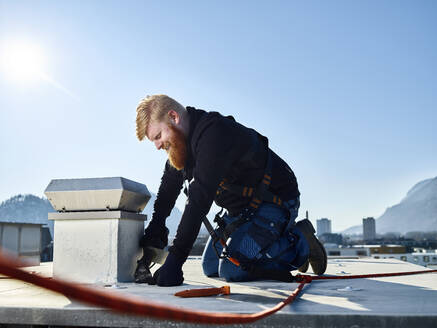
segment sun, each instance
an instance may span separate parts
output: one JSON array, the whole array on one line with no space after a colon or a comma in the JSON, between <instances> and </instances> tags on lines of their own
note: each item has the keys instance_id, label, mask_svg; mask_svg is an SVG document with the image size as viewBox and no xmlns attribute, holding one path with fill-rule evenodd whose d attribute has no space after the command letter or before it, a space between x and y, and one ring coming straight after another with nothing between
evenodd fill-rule
<instances>
[{"instance_id":1,"label":"sun","mask_svg":"<svg viewBox=\"0 0 437 328\"><path fill-rule=\"evenodd\" d=\"M38 44L32 42L18 41L9 42L0 40L0 75L4 75L9 81L13 81L19 84L24 84L26 88L31 82L42 82L50 85L61 91L75 100L79 101L78 96L73 93L50 75L47 71L49 60L48 56Z\"/></svg>"},{"instance_id":2,"label":"sun","mask_svg":"<svg viewBox=\"0 0 437 328\"><path fill-rule=\"evenodd\" d=\"M10 79L20 82L34 82L43 79L44 75L46 59L42 50L39 46L28 42L11 42L2 44L0 50L1 68L8 77Z\"/></svg>"}]
</instances>

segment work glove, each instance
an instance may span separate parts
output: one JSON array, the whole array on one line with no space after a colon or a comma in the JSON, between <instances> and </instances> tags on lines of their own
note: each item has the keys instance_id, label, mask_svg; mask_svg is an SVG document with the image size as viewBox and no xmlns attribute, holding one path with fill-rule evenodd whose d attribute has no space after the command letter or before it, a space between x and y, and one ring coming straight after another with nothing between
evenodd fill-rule
<instances>
[{"instance_id":1,"label":"work glove","mask_svg":"<svg viewBox=\"0 0 437 328\"><path fill-rule=\"evenodd\" d=\"M185 261L186 260L179 257L175 253L170 252L166 259L165 263L154 273L153 277L155 281L158 286L178 286L182 284L184 280L182 266Z\"/></svg>"},{"instance_id":2,"label":"work glove","mask_svg":"<svg viewBox=\"0 0 437 328\"><path fill-rule=\"evenodd\" d=\"M167 246L168 242L168 238L169 230L163 225L157 224L153 224L153 220L145 230L144 234L140 240L140 247L144 248L149 246L157 248L163 249Z\"/></svg>"}]
</instances>

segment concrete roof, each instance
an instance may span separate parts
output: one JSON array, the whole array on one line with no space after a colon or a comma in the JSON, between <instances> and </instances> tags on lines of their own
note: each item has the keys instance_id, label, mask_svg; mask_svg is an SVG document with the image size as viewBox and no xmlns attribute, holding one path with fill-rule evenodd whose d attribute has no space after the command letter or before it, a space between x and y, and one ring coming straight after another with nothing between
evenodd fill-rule
<instances>
[{"instance_id":1,"label":"concrete roof","mask_svg":"<svg viewBox=\"0 0 437 328\"><path fill-rule=\"evenodd\" d=\"M419 275L365 279L316 281L305 286L299 298L276 314L250 325L252 326L269 327L278 325L300 327L437 327L437 274L423 274ZM181 286L167 288L129 283L121 283L110 290L138 296L146 299L181 307L215 312L250 313L258 312L275 305L284 299L298 286L294 283L284 283L272 281L261 281L246 283L227 283L220 279L214 279L203 276L199 258L190 258L184 266L185 283ZM194 324L152 320L148 318L114 314L107 310L86 305L32 285L0 276L0 324L15 324L63 326L134 327L190 327ZM407 271L424 270L424 267L392 259L367 259L330 259L327 274L346 276L352 274L381 273ZM219 287L226 284L231 286L231 295L202 298L179 298L173 295L177 291L193 288L212 287ZM51 277L51 263L45 263L40 266L26 269Z\"/></svg>"}]
</instances>

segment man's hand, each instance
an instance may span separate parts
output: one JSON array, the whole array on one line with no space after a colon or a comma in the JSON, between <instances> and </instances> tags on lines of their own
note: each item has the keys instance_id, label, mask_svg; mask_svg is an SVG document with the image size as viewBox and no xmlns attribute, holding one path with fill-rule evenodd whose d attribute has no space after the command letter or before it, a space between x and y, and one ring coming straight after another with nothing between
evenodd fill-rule
<instances>
[{"instance_id":1,"label":"man's hand","mask_svg":"<svg viewBox=\"0 0 437 328\"><path fill-rule=\"evenodd\" d=\"M153 277L156 282L157 286L178 286L182 284L184 280L182 266L186 259L182 259L173 253L170 252L165 262L155 273Z\"/></svg>"},{"instance_id":2,"label":"man's hand","mask_svg":"<svg viewBox=\"0 0 437 328\"><path fill-rule=\"evenodd\" d=\"M143 256L137 263L137 267L134 274L135 282L138 283L142 283L155 284L155 280L152 276L150 270L150 265L154 258L149 249L151 247L163 249L167 246L168 240L168 236L169 230L163 225L154 225L152 221L145 230L144 234L140 240L140 245L143 249Z\"/></svg>"},{"instance_id":3,"label":"man's hand","mask_svg":"<svg viewBox=\"0 0 437 328\"><path fill-rule=\"evenodd\" d=\"M155 225L151 222L145 230L144 234L140 240L140 246L144 248L145 247L149 246L161 249L163 249L167 246L168 242L168 238L169 230L165 226Z\"/></svg>"}]
</instances>

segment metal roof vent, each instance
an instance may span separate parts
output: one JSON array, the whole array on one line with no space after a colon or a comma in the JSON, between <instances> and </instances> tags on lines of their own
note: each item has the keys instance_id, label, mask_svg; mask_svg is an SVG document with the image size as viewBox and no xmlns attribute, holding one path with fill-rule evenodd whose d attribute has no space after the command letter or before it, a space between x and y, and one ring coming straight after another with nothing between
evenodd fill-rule
<instances>
[{"instance_id":1,"label":"metal roof vent","mask_svg":"<svg viewBox=\"0 0 437 328\"><path fill-rule=\"evenodd\" d=\"M144 184L139 183L120 177L107 177L103 178L62 179L55 179L50 182L44 193L56 211L61 212L94 211L117 210L139 213L145 208L151 196L147 188Z\"/></svg>"}]
</instances>

